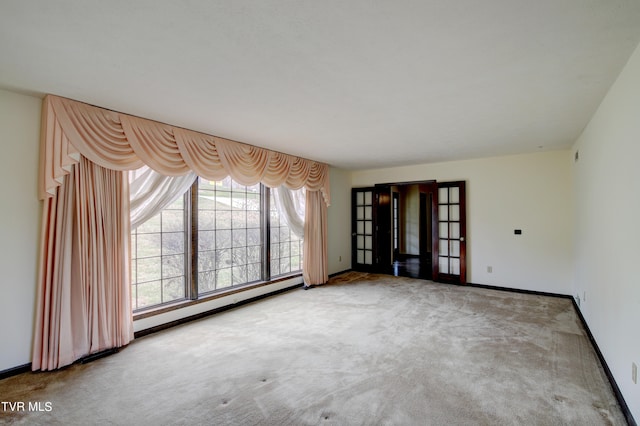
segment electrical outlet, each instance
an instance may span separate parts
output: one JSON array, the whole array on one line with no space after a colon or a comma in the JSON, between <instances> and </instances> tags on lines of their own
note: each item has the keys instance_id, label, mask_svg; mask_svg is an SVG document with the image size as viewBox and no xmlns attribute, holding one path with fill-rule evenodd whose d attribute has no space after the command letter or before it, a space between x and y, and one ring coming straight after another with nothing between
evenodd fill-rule
<instances>
[{"instance_id":1,"label":"electrical outlet","mask_svg":"<svg viewBox=\"0 0 640 426\"><path fill-rule=\"evenodd\" d=\"M488 273L492 273L493 268L491 267L493 266L487 266L487 271Z\"/></svg>"},{"instance_id":2,"label":"electrical outlet","mask_svg":"<svg viewBox=\"0 0 640 426\"><path fill-rule=\"evenodd\" d=\"M637 384L637 366L634 361L633 363L632 361L632 380L634 384Z\"/></svg>"}]
</instances>

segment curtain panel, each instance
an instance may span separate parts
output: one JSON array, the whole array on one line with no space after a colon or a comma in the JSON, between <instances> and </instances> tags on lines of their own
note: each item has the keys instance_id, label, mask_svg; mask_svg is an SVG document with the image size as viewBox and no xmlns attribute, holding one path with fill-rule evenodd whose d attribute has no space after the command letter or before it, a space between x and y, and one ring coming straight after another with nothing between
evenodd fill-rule
<instances>
[{"instance_id":1,"label":"curtain panel","mask_svg":"<svg viewBox=\"0 0 640 426\"><path fill-rule=\"evenodd\" d=\"M128 205L129 196L127 176L121 172L106 169L82 158L64 178L55 195L45 200L43 212L41 259L32 364L32 370L52 370L65 366L86 355L125 345L134 339L130 299L129 262L130 236Z\"/></svg>"},{"instance_id":2,"label":"curtain panel","mask_svg":"<svg viewBox=\"0 0 640 426\"><path fill-rule=\"evenodd\" d=\"M244 185L264 184L270 187L284 186L291 189L307 188L307 201L305 235L303 274L307 285L327 282L326 222L327 208L330 202L328 165L297 157L100 108L57 96L48 95L43 99L39 194L45 204L43 213L36 330L34 334L33 370L49 370L59 368L93 352L126 345L133 337L130 303L129 251L130 215L129 185L126 172L145 165L165 176L182 176L194 173L208 180L221 180L228 176Z\"/></svg>"}]
</instances>

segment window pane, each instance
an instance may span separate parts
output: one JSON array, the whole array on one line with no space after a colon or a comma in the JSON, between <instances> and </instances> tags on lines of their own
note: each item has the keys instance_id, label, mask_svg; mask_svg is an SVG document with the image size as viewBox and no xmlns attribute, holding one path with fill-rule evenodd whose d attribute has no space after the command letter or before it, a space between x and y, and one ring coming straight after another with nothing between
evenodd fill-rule
<instances>
[{"instance_id":1,"label":"window pane","mask_svg":"<svg viewBox=\"0 0 640 426\"><path fill-rule=\"evenodd\" d=\"M241 248L236 248L232 249L232 262L233 266L241 265L245 265L247 262L246 252L246 248L244 247L239 247Z\"/></svg>"},{"instance_id":2,"label":"window pane","mask_svg":"<svg viewBox=\"0 0 640 426\"><path fill-rule=\"evenodd\" d=\"M184 210L165 210L161 212L162 232L176 232L174 231L182 232L184 229Z\"/></svg>"},{"instance_id":3,"label":"window pane","mask_svg":"<svg viewBox=\"0 0 640 426\"><path fill-rule=\"evenodd\" d=\"M141 258L153 256L159 256L161 253L161 233L154 233L152 234L137 234L137 247L136 258Z\"/></svg>"},{"instance_id":4,"label":"window pane","mask_svg":"<svg viewBox=\"0 0 640 426\"><path fill-rule=\"evenodd\" d=\"M162 303L162 281L152 281L154 282L142 283L136 285L136 304L137 309L143 308L155 305Z\"/></svg>"},{"instance_id":5,"label":"window pane","mask_svg":"<svg viewBox=\"0 0 640 426\"><path fill-rule=\"evenodd\" d=\"M185 289L184 276L179 277L167 280L163 280L163 302L173 301L177 300L184 299L185 295Z\"/></svg>"},{"instance_id":6,"label":"window pane","mask_svg":"<svg viewBox=\"0 0 640 426\"><path fill-rule=\"evenodd\" d=\"M198 214L198 228L200 231L207 230L214 230L216 227L216 215L214 210L200 210Z\"/></svg>"},{"instance_id":7,"label":"window pane","mask_svg":"<svg viewBox=\"0 0 640 426\"><path fill-rule=\"evenodd\" d=\"M216 289L216 284L215 280L216 276L216 271L207 271L198 273L198 289L199 293L205 293L213 291Z\"/></svg>"},{"instance_id":8,"label":"window pane","mask_svg":"<svg viewBox=\"0 0 640 426\"><path fill-rule=\"evenodd\" d=\"M439 257L439 272L444 274L448 274L450 273L449 268L449 258L447 257Z\"/></svg>"},{"instance_id":9,"label":"window pane","mask_svg":"<svg viewBox=\"0 0 640 426\"><path fill-rule=\"evenodd\" d=\"M244 229L234 229L232 232L233 247L245 247L247 244L247 233L246 229L242 228Z\"/></svg>"},{"instance_id":10,"label":"window pane","mask_svg":"<svg viewBox=\"0 0 640 426\"><path fill-rule=\"evenodd\" d=\"M162 254L184 254L184 232L171 232L169 233L162 233Z\"/></svg>"},{"instance_id":11,"label":"window pane","mask_svg":"<svg viewBox=\"0 0 640 426\"><path fill-rule=\"evenodd\" d=\"M251 246L247 248L247 260L248 262L259 263L261 262L261 247L259 246Z\"/></svg>"},{"instance_id":12,"label":"window pane","mask_svg":"<svg viewBox=\"0 0 640 426\"><path fill-rule=\"evenodd\" d=\"M232 191L232 209L235 210L242 211L242 212L246 211L246 194L247 193L243 192L234 191L233 193Z\"/></svg>"},{"instance_id":13,"label":"window pane","mask_svg":"<svg viewBox=\"0 0 640 426\"><path fill-rule=\"evenodd\" d=\"M232 285L231 277L231 268L223 268L225 269L220 269L217 271L216 280L216 289L218 289L228 287Z\"/></svg>"},{"instance_id":14,"label":"window pane","mask_svg":"<svg viewBox=\"0 0 640 426\"><path fill-rule=\"evenodd\" d=\"M270 255L271 277L295 272L299 272L302 268L302 252L300 248L302 243L302 238L298 237L289 227L285 218L285 212L281 212L276 201L275 190L270 198ZM295 212L290 213L304 217L304 209L305 189L291 191L292 200L295 207Z\"/></svg>"},{"instance_id":15,"label":"window pane","mask_svg":"<svg viewBox=\"0 0 640 426\"><path fill-rule=\"evenodd\" d=\"M439 225L439 237L442 238L449 238L449 231L448 233L449 228L448 225L450 225L446 222L440 222Z\"/></svg>"},{"instance_id":16,"label":"window pane","mask_svg":"<svg viewBox=\"0 0 640 426\"><path fill-rule=\"evenodd\" d=\"M451 205L449 206L450 218L451 221L459 221L460 219L460 205L455 204L457 205Z\"/></svg>"},{"instance_id":17,"label":"window pane","mask_svg":"<svg viewBox=\"0 0 640 426\"><path fill-rule=\"evenodd\" d=\"M444 204L448 204L449 202L448 192L448 188L444 187L438 189L438 202Z\"/></svg>"},{"instance_id":18,"label":"window pane","mask_svg":"<svg viewBox=\"0 0 640 426\"><path fill-rule=\"evenodd\" d=\"M259 229L261 226L260 216L260 212L258 211L248 211L247 214L247 227L250 228L255 228Z\"/></svg>"},{"instance_id":19,"label":"window pane","mask_svg":"<svg viewBox=\"0 0 640 426\"><path fill-rule=\"evenodd\" d=\"M215 246L217 249L230 248L232 247L231 231L229 230L219 230L215 232L216 236L216 242Z\"/></svg>"},{"instance_id":20,"label":"window pane","mask_svg":"<svg viewBox=\"0 0 640 426\"><path fill-rule=\"evenodd\" d=\"M185 251L185 208L183 195L158 214L131 231L132 297L132 304L134 311L185 298L186 294Z\"/></svg>"},{"instance_id":21,"label":"window pane","mask_svg":"<svg viewBox=\"0 0 640 426\"><path fill-rule=\"evenodd\" d=\"M231 193L226 191L216 191L215 196L216 205L215 203L215 209L221 211L226 210L230 210L232 205L231 200Z\"/></svg>"},{"instance_id":22,"label":"window pane","mask_svg":"<svg viewBox=\"0 0 640 426\"><path fill-rule=\"evenodd\" d=\"M448 205L439 205L439 210L438 208L439 214L438 219L441 221L445 221L449 220L448 209Z\"/></svg>"},{"instance_id":23,"label":"window pane","mask_svg":"<svg viewBox=\"0 0 640 426\"><path fill-rule=\"evenodd\" d=\"M233 210L235 211L232 211L232 228L235 229L242 228L246 228L247 226L246 212L244 210L238 211Z\"/></svg>"},{"instance_id":24,"label":"window pane","mask_svg":"<svg viewBox=\"0 0 640 426\"><path fill-rule=\"evenodd\" d=\"M216 251L199 251L198 256L198 271L202 272L209 271L216 269Z\"/></svg>"},{"instance_id":25,"label":"window pane","mask_svg":"<svg viewBox=\"0 0 640 426\"><path fill-rule=\"evenodd\" d=\"M184 269L184 255L174 255L170 256L162 256L162 277L163 279L167 278L184 277L185 272Z\"/></svg>"},{"instance_id":26,"label":"window pane","mask_svg":"<svg viewBox=\"0 0 640 426\"><path fill-rule=\"evenodd\" d=\"M456 239L460 238L460 224L458 223L450 223L450 238L454 238Z\"/></svg>"},{"instance_id":27,"label":"window pane","mask_svg":"<svg viewBox=\"0 0 640 426\"><path fill-rule=\"evenodd\" d=\"M215 269L220 269L230 267L232 263L231 256L231 249L223 249L221 250L216 250L216 258Z\"/></svg>"},{"instance_id":28,"label":"window pane","mask_svg":"<svg viewBox=\"0 0 640 426\"><path fill-rule=\"evenodd\" d=\"M439 239L439 255L442 256L449 256L449 243L448 245L449 240L445 240L441 239L440 241Z\"/></svg>"},{"instance_id":29,"label":"window pane","mask_svg":"<svg viewBox=\"0 0 640 426\"><path fill-rule=\"evenodd\" d=\"M157 280L161 279L162 266L161 257L153 257L147 258L137 259L137 282L145 282Z\"/></svg>"},{"instance_id":30,"label":"window pane","mask_svg":"<svg viewBox=\"0 0 640 426\"><path fill-rule=\"evenodd\" d=\"M247 277L247 269L246 265L243 265L239 266L235 266L232 268L233 282L234 285L241 284L248 282Z\"/></svg>"},{"instance_id":31,"label":"window pane","mask_svg":"<svg viewBox=\"0 0 640 426\"><path fill-rule=\"evenodd\" d=\"M450 198L449 202L452 203L458 203L460 202L459 197L459 188L457 187L451 187L450 189L449 187L449 192Z\"/></svg>"},{"instance_id":32,"label":"window pane","mask_svg":"<svg viewBox=\"0 0 640 426\"><path fill-rule=\"evenodd\" d=\"M368 205L371 205L372 203L372 193L371 191L367 191L366 193L365 191L365 196L364 203Z\"/></svg>"},{"instance_id":33,"label":"window pane","mask_svg":"<svg viewBox=\"0 0 640 426\"><path fill-rule=\"evenodd\" d=\"M231 211L221 210L223 211L216 211L215 214L216 218L215 225L215 229L221 230L226 229L231 229Z\"/></svg>"},{"instance_id":34,"label":"window pane","mask_svg":"<svg viewBox=\"0 0 640 426\"><path fill-rule=\"evenodd\" d=\"M286 242L284 243L280 243L280 257L283 258L289 258L291 254L290 253L290 242Z\"/></svg>"},{"instance_id":35,"label":"window pane","mask_svg":"<svg viewBox=\"0 0 640 426\"><path fill-rule=\"evenodd\" d=\"M136 230L138 234L149 233L156 233L161 231L161 225L160 215L158 214L139 226Z\"/></svg>"},{"instance_id":36,"label":"window pane","mask_svg":"<svg viewBox=\"0 0 640 426\"><path fill-rule=\"evenodd\" d=\"M261 278L261 264L259 263L252 263L247 266L247 279L249 282L254 281L259 281Z\"/></svg>"},{"instance_id":37,"label":"window pane","mask_svg":"<svg viewBox=\"0 0 640 426\"><path fill-rule=\"evenodd\" d=\"M216 201L214 196L211 191L204 191L200 188L198 200L198 205L199 209L206 210L214 210L216 207Z\"/></svg>"},{"instance_id":38,"label":"window pane","mask_svg":"<svg viewBox=\"0 0 640 426\"><path fill-rule=\"evenodd\" d=\"M247 245L260 245L261 241L261 232L259 228L257 229L248 229L246 235L246 239Z\"/></svg>"},{"instance_id":39,"label":"window pane","mask_svg":"<svg viewBox=\"0 0 640 426\"><path fill-rule=\"evenodd\" d=\"M216 248L216 231L200 231L198 234L198 251L202 251L211 250Z\"/></svg>"},{"instance_id":40,"label":"window pane","mask_svg":"<svg viewBox=\"0 0 640 426\"><path fill-rule=\"evenodd\" d=\"M262 254L261 192L261 185L256 185L247 187L228 178L215 182L205 181L200 177L199 182L206 191L199 191L199 200L204 197L216 201L208 205L209 209L204 211L200 202L198 206L198 216L207 215L206 223L210 226L207 230L199 229L199 240L205 235L204 243L198 243L199 291L209 292L262 279ZM202 274L210 270L213 274Z\"/></svg>"}]
</instances>

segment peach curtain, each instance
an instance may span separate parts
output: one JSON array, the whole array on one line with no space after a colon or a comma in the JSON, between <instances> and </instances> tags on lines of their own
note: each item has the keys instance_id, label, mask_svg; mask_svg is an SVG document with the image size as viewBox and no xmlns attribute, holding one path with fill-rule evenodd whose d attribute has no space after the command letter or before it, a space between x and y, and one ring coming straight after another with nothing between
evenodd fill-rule
<instances>
[{"instance_id":1,"label":"peach curtain","mask_svg":"<svg viewBox=\"0 0 640 426\"><path fill-rule=\"evenodd\" d=\"M128 344L133 338L132 316L130 302L129 259L129 215L126 206L128 202L128 180L124 173L103 168L81 157L79 163L71 167L53 196L45 200L42 231L43 237L37 308L36 329L34 340L32 370L53 370L69 364L86 355Z\"/></svg>"},{"instance_id":2,"label":"peach curtain","mask_svg":"<svg viewBox=\"0 0 640 426\"><path fill-rule=\"evenodd\" d=\"M286 186L291 189L305 188L314 201L312 207L307 207L306 218L312 226L305 226L305 247L303 271L307 285L327 282L326 263L326 214L330 199L328 165L96 107L48 94L43 101L40 170L40 196L45 202L40 264L38 319L34 337L33 369L59 368L93 351L126 344L132 339L130 305L129 270L129 215L128 183L126 176L88 179L89 168L94 166L113 173L136 169L146 165L165 176L182 176L192 171L206 179L220 180L228 176L247 186L261 182L270 187ZM86 308L82 304L85 298L96 299L97 307ZM80 208L95 204L102 208L89 209L81 212ZM87 265L79 262L77 256L86 256ZM105 214L108 202L115 209ZM128 311L127 320L123 319L123 311ZM85 337L84 328L90 336Z\"/></svg>"},{"instance_id":3,"label":"peach curtain","mask_svg":"<svg viewBox=\"0 0 640 426\"><path fill-rule=\"evenodd\" d=\"M322 284L328 282L328 263L327 256L312 256L311 259L307 259L307 253L327 253L327 227L328 223L327 210L324 206L321 194L317 192L306 191L305 214L303 250L304 256L303 278L306 286ZM317 238L306 238L311 235Z\"/></svg>"}]
</instances>

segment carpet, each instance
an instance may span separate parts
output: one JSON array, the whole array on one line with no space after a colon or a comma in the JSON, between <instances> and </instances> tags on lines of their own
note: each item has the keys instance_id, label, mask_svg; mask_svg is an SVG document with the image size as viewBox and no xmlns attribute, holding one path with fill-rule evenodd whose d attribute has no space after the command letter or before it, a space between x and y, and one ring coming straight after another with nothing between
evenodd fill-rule
<instances>
[{"instance_id":1,"label":"carpet","mask_svg":"<svg viewBox=\"0 0 640 426\"><path fill-rule=\"evenodd\" d=\"M136 340L116 354L85 364L77 364L56 372L23 374L0 381L1 401L40 403L41 410L0 410L0 423L45 425L128 424L303 425L626 425L603 370L569 299L440 284L407 278L353 272L334 277L329 284L305 291L294 290Z\"/></svg>"}]
</instances>

